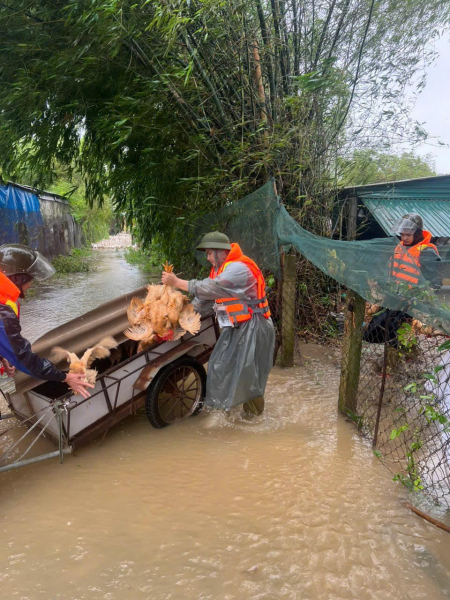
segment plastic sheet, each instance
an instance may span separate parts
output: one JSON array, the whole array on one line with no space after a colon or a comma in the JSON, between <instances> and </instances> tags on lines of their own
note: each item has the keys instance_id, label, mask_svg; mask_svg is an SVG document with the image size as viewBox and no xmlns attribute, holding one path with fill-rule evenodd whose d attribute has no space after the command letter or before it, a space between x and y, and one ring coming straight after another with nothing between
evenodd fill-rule
<instances>
[{"instance_id":1,"label":"plastic sheet","mask_svg":"<svg viewBox=\"0 0 450 600\"><path fill-rule=\"evenodd\" d=\"M260 269L268 269L278 275L280 274L280 250L278 241L277 222L280 205L274 189L274 183L270 181L255 192L216 211L203 216L199 220L196 227L198 238L196 246L203 235L211 231L220 231L227 234L231 242L238 242L244 254L254 260ZM197 251L196 256L200 263L205 265L204 252Z\"/></svg>"},{"instance_id":2,"label":"plastic sheet","mask_svg":"<svg viewBox=\"0 0 450 600\"><path fill-rule=\"evenodd\" d=\"M9 184L7 185L0 185L0 220L1 224L0 233L0 245L7 243L21 243L29 246L37 250L39 246L39 238L43 229L43 221L40 209L40 205L38 197L34 194L21 188Z\"/></svg>"}]
</instances>

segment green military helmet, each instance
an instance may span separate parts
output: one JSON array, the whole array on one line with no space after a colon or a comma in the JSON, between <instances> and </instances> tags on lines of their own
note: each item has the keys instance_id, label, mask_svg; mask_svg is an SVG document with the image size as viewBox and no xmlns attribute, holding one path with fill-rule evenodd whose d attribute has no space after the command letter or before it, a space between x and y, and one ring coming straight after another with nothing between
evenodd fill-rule
<instances>
[{"instance_id":1,"label":"green military helmet","mask_svg":"<svg viewBox=\"0 0 450 600\"><path fill-rule=\"evenodd\" d=\"M216 232L211 232L204 235L200 243L196 249L199 250L216 249L227 250L231 250L231 244L229 238L225 234L215 231Z\"/></svg>"},{"instance_id":2,"label":"green military helmet","mask_svg":"<svg viewBox=\"0 0 450 600\"><path fill-rule=\"evenodd\" d=\"M0 271L7 276L9 276L21 273L25 273L38 280L44 280L52 276L55 272L55 270L49 261L39 252L21 244L5 244L0 247Z\"/></svg>"}]
</instances>

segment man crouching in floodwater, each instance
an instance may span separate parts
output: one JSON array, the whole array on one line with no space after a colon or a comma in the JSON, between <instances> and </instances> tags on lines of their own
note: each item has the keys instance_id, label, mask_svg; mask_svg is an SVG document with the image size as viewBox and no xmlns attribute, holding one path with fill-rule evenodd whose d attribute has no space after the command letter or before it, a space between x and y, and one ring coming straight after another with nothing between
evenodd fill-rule
<instances>
[{"instance_id":1,"label":"man crouching in floodwater","mask_svg":"<svg viewBox=\"0 0 450 600\"><path fill-rule=\"evenodd\" d=\"M205 252L207 260L212 266L209 277L203 280L182 280L170 273L162 273L162 283L188 292L195 297L193 304L196 310L204 317L214 310L216 314L221 333L212 353L208 365L206 404L213 408L228 409L243 403L244 413L259 415L264 411L264 393L269 373L272 366L275 336L269 308L265 293L265 282L261 271L252 259L244 256L238 244L232 244L226 235L218 232L213 232L205 235L197 249Z\"/></svg>"},{"instance_id":2,"label":"man crouching in floodwater","mask_svg":"<svg viewBox=\"0 0 450 600\"><path fill-rule=\"evenodd\" d=\"M33 279L44 280L52 276L56 271L47 259L38 252L19 244L8 244L0 246L0 365L9 377L13 377L17 369L40 380L63 382L67 383L74 392L86 398L91 397L87 389L95 386L86 382L83 374L71 373L67 374L56 369L52 362L39 356L31 350L31 345L21 334L21 327L19 321L20 311L19 298L24 298L25 293L31 286Z\"/></svg>"}]
</instances>

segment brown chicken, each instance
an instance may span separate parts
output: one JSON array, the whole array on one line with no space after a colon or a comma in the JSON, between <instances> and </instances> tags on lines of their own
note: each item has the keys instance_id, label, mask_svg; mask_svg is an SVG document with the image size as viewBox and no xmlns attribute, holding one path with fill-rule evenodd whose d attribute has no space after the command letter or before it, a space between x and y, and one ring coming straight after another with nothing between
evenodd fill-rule
<instances>
[{"instance_id":1,"label":"brown chicken","mask_svg":"<svg viewBox=\"0 0 450 600\"><path fill-rule=\"evenodd\" d=\"M117 346L116 340L111 336L107 336L101 340L93 347L87 349L80 359L76 354L64 349L60 347L53 347L51 357L52 361L57 363L63 360L69 361L69 373L84 374L86 382L94 384L99 373L94 369L89 368L96 359L109 357L111 349Z\"/></svg>"},{"instance_id":2,"label":"brown chicken","mask_svg":"<svg viewBox=\"0 0 450 600\"><path fill-rule=\"evenodd\" d=\"M178 339L187 332L195 335L200 329L200 315L196 313L187 296L176 290L172 286L151 284L147 288L147 295L144 301L137 298L133 298L127 310L127 314L130 326L124 333L128 338L140 342L140 350L156 341L160 342ZM163 267L166 272L173 272L173 267L167 263Z\"/></svg>"}]
</instances>

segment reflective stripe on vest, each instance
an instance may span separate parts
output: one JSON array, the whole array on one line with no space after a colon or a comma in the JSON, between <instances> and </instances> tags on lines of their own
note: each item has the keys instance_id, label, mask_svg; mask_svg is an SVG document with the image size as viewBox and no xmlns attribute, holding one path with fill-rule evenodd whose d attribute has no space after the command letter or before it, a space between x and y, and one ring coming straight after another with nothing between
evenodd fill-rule
<instances>
[{"instance_id":1,"label":"reflective stripe on vest","mask_svg":"<svg viewBox=\"0 0 450 600\"><path fill-rule=\"evenodd\" d=\"M268 301L265 297L261 299L249 300L243 300L236 298L230 298L218 300L216 302L225 307L232 323L236 326L241 322L247 321L251 319L253 314L262 314L268 318L270 317L270 310L268 305L260 307L255 305L261 304Z\"/></svg>"},{"instance_id":2,"label":"reflective stripe on vest","mask_svg":"<svg viewBox=\"0 0 450 600\"><path fill-rule=\"evenodd\" d=\"M253 314L262 314L267 320L270 316L270 311L267 299L265 293L265 281L261 271L254 262L243 254L238 244L232 244L232 248L225 263L221 266L217 272L211 269L210 278L214 279L222 273L228 266L234 262L241 262L249 268L256 280L257 284L257 299L251 300L245 300L237 298L224 298L215 300L217 304L224 306L233 325L237 327L241 323L251 320Z\"/></svg>"},{"instance_id":3,"label":"reflective stripe on vest","mask_svg":"<svg viewBox=\"0 0 450 600\"><path fill-rule=\"evenodd\" d=\"M19 305L11 300L7 300L4 304L7 306L11 307L16 315L17 316L19 316Z\"/></svg>"}]
</instances>

